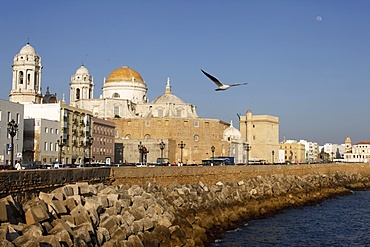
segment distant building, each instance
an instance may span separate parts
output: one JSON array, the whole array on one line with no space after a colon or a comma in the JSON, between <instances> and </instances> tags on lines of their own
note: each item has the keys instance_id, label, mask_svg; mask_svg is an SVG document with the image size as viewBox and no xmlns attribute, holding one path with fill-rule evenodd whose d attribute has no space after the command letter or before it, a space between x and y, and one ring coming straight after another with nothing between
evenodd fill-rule
<instances>
[{"instance_id":1,"label":"distant building","mask_svg":"<svg viewBox=\"0 0 370 247\"><path fill-rule=\"evenodd\" d=\"M284 158L286 163L304 163L306 162L306 158L305 145L294 140L284 140L284 141L280 143L280 150L284 150Z\"/></svg>"},{"instance_id":2,"label":"distant building","mask_svg":"<svg viewBox=\"0 0 370 247\"><path fill-rule=\"evenodd\" d=\"M318 161L319 157L319 147L318 143L314 142L310 142L305 140L301 140L298 142L304 144L305 148L305 161L308 163L314 163Z\"/></svg>"},{"instance_id":3,"label":"distant building","mask_svg":"<svg viewBox=\"0 0 370 247\"><path fill-rule=\"evenodd\" d=\"M360 142L356 144L352 145L351 140L349 136L346 137L345 146L344 161L347 162L353 162L366 163L370 162L370 142Z\"/></svg>"},{"instance_id":4,"label":"distant building","mask_svg":"<svg viewBox=\"0 0 370 247\"><path fill-rule=\"evenodd\" d=\"M322 151L328 154L331 161L336 161L334 160L342 159L344 158L345 148L345 144L339 144L325 143L323 146Z\"/></svg>"},{"instance_id":5,"label":"distant building","mask_svg":"<svg viewBox=\"0 0 370 247\"><path fill-rule=\"evenodd\" d=\"M13 119L18 126L18 130L13 140L14 142L14 160L22 160L23 140L23 133L24 125L23 127L24 110L24 106L21 104L11 102L0 99L0 145L1 143L0 150L0 165L6 165L11 163L11 137L8 132L8 123Z\"/></svg>"},{"instance_id":6,"label":"distant building","mask_svg":"<svg viewBox=\"0 0 370 247\"><path fill-rule=\"evenodd\" d=\"M249 160L254 161L252 160L264 161L270 163L275 163L278 161L279 139L279 121L278 117L267 115L253 115L251 110L246 111L246 116L240 116L239 122L240 124L240 131L245 141L250 145L251 149L249 153Z\"/></svg>"}]
</instances>

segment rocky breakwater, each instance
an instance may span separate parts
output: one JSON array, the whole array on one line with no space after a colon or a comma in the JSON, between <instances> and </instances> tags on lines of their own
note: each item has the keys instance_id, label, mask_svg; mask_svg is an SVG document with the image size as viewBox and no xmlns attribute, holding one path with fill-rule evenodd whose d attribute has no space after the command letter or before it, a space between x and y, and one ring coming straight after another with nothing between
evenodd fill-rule
<instances>
[{"instance_id":1,"label":"rocky breakwater","mask_svg":"<svg viewBox=\"0 0 370 247\"><path fill-rule=\"evenodd\" d=\"M11 195L0 199L0 246L102 246L106 247L121 246L206 246L226 230L230 229L245 221L261 217L292 207L296 207L319 202L333 196L345 194L350 192L349 188L369 187L370 179L359 174L349 174L337 172L332 174L315 174L302 176L284 175L275 175L261 176L233 183L222 181L212 184L201 183L185 185L172 184L165 188L152 183L147 183L141 186L136 185L132 186L124 185L108 186L103 184L91 185L84 183L78 183L61 187L48 194L40 192L39 196L21 205L14 201Z\"/></svg>"}]
</instances>

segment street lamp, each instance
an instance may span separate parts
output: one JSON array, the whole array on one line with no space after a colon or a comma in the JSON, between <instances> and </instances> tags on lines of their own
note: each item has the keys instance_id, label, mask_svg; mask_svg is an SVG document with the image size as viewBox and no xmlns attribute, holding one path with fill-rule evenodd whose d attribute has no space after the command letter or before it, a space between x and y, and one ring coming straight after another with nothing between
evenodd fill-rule
<instances>
[{"instance_id":1,"label":"street lamp","mask_svg":"<svg viewBox=\"0 0 370 247\"><path fill-rule=\"evenodd\" d=\"M212 154L212 165L214 162L214 156L215 148L212 144L211 148Z\"/></svg>"},{"instance_id":2,"label":"street lamp","mask_svg":"<svg viewBox=\"0 0 370 247\"><path fill-rule=\"evenodd\" d=\"M62 164L61 162L62 160L62 150L65 145L64 141L63 143L63 138L61 135L59 140L57 140L57 144L59 147L59 162L57 163Z\"/></svg>"},{"instance_id":3,"label":"street lamp","mask_svg":"<svg viewBox=\"0 0 370 247\"><path fill-rule=\"evenodd\" d=\"M180 160L182 166L182 158L183 152L183 148L185 148L186 144L182 143L184 142L182 140L180 144L178 144L178 148L179 147L181 151L180 152Z\"/></svg>"},{"instance_id":4,"label":"street lamp","mask_svg":"<svg viewBox=\"0 0 370 247\"><path fill-rule=\"evenodd\" d=\"M11 165L10 169L14 169L14 138L18 130L18 125L13 118L7 125L9 135L11 136Z\"/></svg>"},{"instance_id":5,"label":"street lamp","mask_svg":"<svg viewBox=\"0 0 370 247\"><path fill-rule=\"evenodd\" d=\"M161 152L161 161L160 163L162 166L163 162L163 151L165 147L165 143L161 140L161 143L160 141L159 145Z\"/></svg>"},{"instance_id":6,"label":"street lamp","mask_svg":"<svg viewBox=\"0 0 370 247\"><path fill-rule=\"evenodd\" d=\"M91 168L91 156L92 156L91 154L92 150L92 146L94 138L90 135L89 134L86 138L86 145L88 146L89 150L89 165Z\"/></svg>"},{"instance_id":7,"label":"street lamp","mask_svg":"<svg viewBox=\"0 0 370 247\"><path fill-rule=\"evenodd\" d=\"M143 163L143 158L144 144L143 146L141 141L138 146L139 152L139 162L142 163Z\"/></svg>"},{"instance_id":8,"label":"street lamp","mask_svg":"<svg viewBox=\"0 0 370 247\"><path fill-rule=\"evenodd\" d=\"M252 147L247 143L246 145L247 157L247 166L249 163L249 151L250 151Z\"/></svg>"},{"instance_id":9,"label":"street lamp","mask_svg":"<svg viewBox=\"0 0 370 247\"><path fill-rule=\"evenodd\" d=\"M275 154L274 150L272 150L272 164L274 164L274 154Z\"/></svg>"}]
</instances>

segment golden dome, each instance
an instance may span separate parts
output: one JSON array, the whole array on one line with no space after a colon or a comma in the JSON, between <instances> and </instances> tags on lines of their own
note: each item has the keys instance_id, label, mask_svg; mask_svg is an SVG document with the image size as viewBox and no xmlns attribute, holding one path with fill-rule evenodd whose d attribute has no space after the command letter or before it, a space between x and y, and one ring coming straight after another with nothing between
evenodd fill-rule
<instances>
[{"instance_id":1,"label":"golden dome","mask_svg":"<svg viewBox=\"0 0 370 247\"><path fill-rule=\"evenodd\" d=\"M140 82L145 84L144 81L139 73L133 69L130 68L126 66L124 66L122 67L117 69L112 72L111 73L106 80L105 83L114 82L129 81Z\"/></svg>"}]
</instances>

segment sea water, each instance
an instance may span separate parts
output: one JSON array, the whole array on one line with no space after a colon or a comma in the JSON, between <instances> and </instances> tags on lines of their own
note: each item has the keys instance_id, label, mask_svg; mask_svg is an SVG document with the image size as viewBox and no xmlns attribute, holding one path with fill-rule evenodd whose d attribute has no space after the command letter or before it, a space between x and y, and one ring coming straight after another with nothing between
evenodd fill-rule
<instances>
[{"instance_id":1,"label":"sea water","mask_svg":"<svg viewBox=\"0 0 370 247\"><path fill-rule=\"evenodd\" d=\"M341 246L370 246L370 190L366 191L357 191L350 195L328 200L316 206L308 206L298 209L289 210L266 219L254 220L247 223L244 226L228 232L223 236L210 246L216 247L237 246Z\"/></svg>"}]
</instances>

